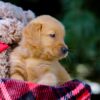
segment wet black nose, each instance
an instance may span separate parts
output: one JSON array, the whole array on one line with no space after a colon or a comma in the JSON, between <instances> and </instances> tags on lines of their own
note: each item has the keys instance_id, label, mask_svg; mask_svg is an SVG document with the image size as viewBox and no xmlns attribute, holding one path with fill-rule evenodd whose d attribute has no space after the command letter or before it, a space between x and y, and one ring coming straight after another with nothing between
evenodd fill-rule
<instances>
[{"instance_id":1,"label":"wet black nose","mask_svg":"<svg viewBox=\"0 0 100 100\"><path fill-rule=\"evenodd\" d=\"M68 48L64 47L62 47L61 50L63 54L64 54L68 52Z\"/></svg>"}]
</instances>

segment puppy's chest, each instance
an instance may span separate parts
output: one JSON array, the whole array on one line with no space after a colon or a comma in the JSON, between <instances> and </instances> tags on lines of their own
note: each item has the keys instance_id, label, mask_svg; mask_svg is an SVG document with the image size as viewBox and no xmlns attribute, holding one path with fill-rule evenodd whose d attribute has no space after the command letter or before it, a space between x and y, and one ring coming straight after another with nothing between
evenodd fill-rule
<instances>
[{"instance_id":1,"label":"puppy's chest","mask_svg":"<svg viewBox=\"0 0 100 100\"><path fill-rule=\"evenodd\" d=\"M38 76L39 75L40 77L41 74L45 74L45 73L53 71L52 66L53 68L52 64L50 64L40 61L32 59L27 59L25 62L26 70L30 72L31 73L33 73Z\"/></svg>"}]
</instances>

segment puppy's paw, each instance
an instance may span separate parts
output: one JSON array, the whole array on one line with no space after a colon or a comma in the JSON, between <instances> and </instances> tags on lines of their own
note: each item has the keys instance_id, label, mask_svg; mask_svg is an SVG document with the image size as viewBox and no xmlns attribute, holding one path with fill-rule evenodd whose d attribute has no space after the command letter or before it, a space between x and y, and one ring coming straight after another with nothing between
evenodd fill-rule
<instances>
[{"instance_id":1,"label":"puppy's paw","mask_svg":"<svg viewBox=\"0 0 100 100\"><path fill-rule=\"evenodd\" d=\"M24 81L24 79L21 75L15 74L14 74L9 77L12 79L20 80Z\"/></svg>"},{"instance_id":2,"label":"puppy's paw","mask_svg":"<svg viewBox=\"0 0 100 100\"><path fill-rule=\"evenodd\" d=\"M38 84L47 85L54 86L58 84L58 83L57 79L55 75L51 73L47 73L49 74L44 75L38 83Z\"/></svg>"}]
</instances>

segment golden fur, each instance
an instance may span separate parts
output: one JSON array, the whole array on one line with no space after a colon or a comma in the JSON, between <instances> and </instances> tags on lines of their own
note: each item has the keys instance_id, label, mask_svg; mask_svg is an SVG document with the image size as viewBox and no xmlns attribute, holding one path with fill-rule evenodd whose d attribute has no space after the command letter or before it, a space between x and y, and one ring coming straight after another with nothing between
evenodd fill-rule
<instances>
[{"instance_id":1,"label":"golden fur","mask_svg":"<svg viewBox=\"0 0 100 100\"><path fill-rule=\"evenodd\" d=\"M48 15L43 15L38 17L29 23L24 29L22 33L22 39L17 48L16 47L12 53L11 52L10 61L11 67L10 72L11 78L28 81L30 81L41 84L50 85L57 85L62 84L67 81L71 79L69 75L61 65L58 61L60 59L64 57L67 53L65 54L64 55L61 51L61 47L67 47L64 42L64 37L65 31L63 26L59 21L52 17ZM52 36L53 35L55 36Z\"/></svg>"}]
</instances>

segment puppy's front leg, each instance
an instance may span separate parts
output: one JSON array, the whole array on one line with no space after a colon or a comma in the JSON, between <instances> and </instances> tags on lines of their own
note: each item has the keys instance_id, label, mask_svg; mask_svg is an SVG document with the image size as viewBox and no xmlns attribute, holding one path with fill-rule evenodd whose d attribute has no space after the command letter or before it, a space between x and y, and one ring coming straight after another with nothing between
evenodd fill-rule
<instances>
[{"instance_id":1,"label":"puppy's front leg","mask_svg":"<svg viewBox=\"0 0 100 100\"><path fill-rule=\"evenodd\" d=\"M48 73L43 76L42 77L38 83L39 84L47 85L54 86L58 84L58 82L56 76L52 73Z\"/></svg>"},{"instance_id":2,"label":"puppy's front leg","mask_svg":"<svg viewBox=\"0 0 100 100\"><path fill-rule=\"evenodd\" d=\"M23 69L23 68L16 66L15 67L11 67L10 72L10 78L20 80L25 80L26 76L25 78L26 74L24 70Z\"/></svg>"},{"instance_id":3,"label":"puppy's front leg","mask_svg":"<svg viewBox=\"0 0 100 100\"><path fill-rule=\"evenodd\" d=\"M14 74L9 77L12 79L23 80L24 82L24 78L20 75L17 73Z\"/></svg>"}]
</instances>

